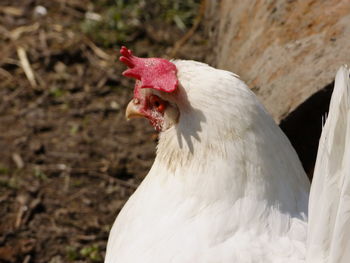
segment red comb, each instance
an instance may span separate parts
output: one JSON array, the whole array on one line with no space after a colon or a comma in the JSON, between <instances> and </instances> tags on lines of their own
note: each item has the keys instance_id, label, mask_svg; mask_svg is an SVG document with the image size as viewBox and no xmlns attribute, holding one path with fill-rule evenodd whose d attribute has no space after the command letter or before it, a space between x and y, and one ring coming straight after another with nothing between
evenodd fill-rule
<instances>
[{"instance_id":1,"label":"red comb","mask_svg":"<svg viewBox=\"0 0 350 263\"><path fill-rule=\"evenodd\" d=\"M175 91L178 85L178 81L176 75L177 70L175 65L171 62L165 59L159 58L140 58L132 55L132 51L123 46L120 51L121 57L118 59L130 68L123 72L123 76L130 77L137 79L141 81L141 85L136 85L142 88L151 88L169 93Z\"/></svg>"}]
</instances>

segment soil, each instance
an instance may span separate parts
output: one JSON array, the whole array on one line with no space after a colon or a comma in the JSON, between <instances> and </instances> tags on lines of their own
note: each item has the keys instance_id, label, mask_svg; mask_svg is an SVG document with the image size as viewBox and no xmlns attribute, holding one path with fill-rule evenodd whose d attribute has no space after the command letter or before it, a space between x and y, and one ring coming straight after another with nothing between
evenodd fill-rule
<instances>
[{"instance_id":1,"label":"soil","mask_svg":"<svg viewBox=\"0 0 350 263\"><path fill-rule=\"evenodd\" d=\"M146 120L127 122L124 117L125 106L132 97L133 81L120 77L124 66L116 62L120 43L103 45L90 34L84 33L80 26L89 11L98 8L98 1L87 0L79 1L54 0L50 1L17 0L15 6L13 0L2 0L0 7L0 237L0 262L103 262L104 254L109 231L117 214L147 173L154 159L157 135ZM129 48L133 48L135 54L142 56L166 56L185 32L172 24L162 24L145 21L126 41ZM177 51L177 56L186 59L205 60L206 45L200 29ZM41 9L37 6L45 6L47 14Z\"/></svg>"}]
</instances>

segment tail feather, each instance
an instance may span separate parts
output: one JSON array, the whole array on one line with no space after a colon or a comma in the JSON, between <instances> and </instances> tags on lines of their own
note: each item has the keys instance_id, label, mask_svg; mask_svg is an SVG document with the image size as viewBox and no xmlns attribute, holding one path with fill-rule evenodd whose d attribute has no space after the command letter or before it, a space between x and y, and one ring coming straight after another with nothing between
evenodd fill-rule
<instances>
[{"instance_id":1,"label":"tail feather","mask_svg":"<svg viewBox=\"0 0 350 263\"><path fill-rule=\"evenodd\" d=\"M350 88L349 71L347 67L343 66L338 71L336 77L327 120L323 129L320 141L309 202L309 218L307 256L307 262L330 263L346 263L350 262Z\"/></svg>"}]
</instances>

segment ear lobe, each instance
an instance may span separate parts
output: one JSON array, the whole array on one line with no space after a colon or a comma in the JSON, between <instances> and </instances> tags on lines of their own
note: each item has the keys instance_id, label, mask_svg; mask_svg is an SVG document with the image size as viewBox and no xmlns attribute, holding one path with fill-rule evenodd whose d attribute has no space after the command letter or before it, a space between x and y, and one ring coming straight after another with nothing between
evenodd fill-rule
<instances>
[{"instance_id":1,"label":"ear lobe","mask_svg":"<svg viewBox=\"0 0 350 263\"><path fill-rule=\"evenodd\" d=\"M168 103L168 105L165 111L164 112L164 117L166 122L166 126L169 128L174 125L178 123L179 121L180 116L180 112L177 106L173 104Z\"/></svg>"}]
</instances>

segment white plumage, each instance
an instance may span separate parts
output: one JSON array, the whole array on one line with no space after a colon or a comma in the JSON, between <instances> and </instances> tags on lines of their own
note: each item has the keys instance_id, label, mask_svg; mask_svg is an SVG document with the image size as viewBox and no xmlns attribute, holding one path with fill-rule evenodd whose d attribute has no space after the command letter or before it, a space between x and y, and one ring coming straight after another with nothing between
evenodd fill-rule
<instances>
[{"instance_id":1,"label":"white plumage","mask_svg":"<svg viewBox=\"0 0 350 263\"><path fill-rule=\"evenodd\" d=\"M310 218L308 226L308 239L307 262L347 263L350 262L350 89L349 70L345 67L341 67L336 76L334 90L332 96L328 117L322 132L321 138L319 144L318 153L311 192L309 208Z\"/></svg>"},{"instance_id":2,"label":"white plumage","mask_svg":"<svg viewBox=\"0 0 350 263\"><path fill-rule=\"evenodd\" d=\"M110 233L105 263L165 262L182 263L205 262L231 263L258 262L304 262L307 253L308 262L350 262L349 230L349 179L349 141L349 92L348 70L342 68L338 74L329 116L322 136L310 206L311 217L309 231L307 224L309 183L295 151L286 137L254 95L237 76L229 72L212 68L202 63L181 60L172 62L176 65L179 84L178 92L171 94L155 90L150 91L179 109L179 122L160 133L156 159L149 173L119 214ZM335 134L342 134L335 140L330 138ZM306 252L307 230L310 236ZM337 261L340 257L348 261ZM336 260L327 260L331 256Z\"/></svg>"}]
</instances>

